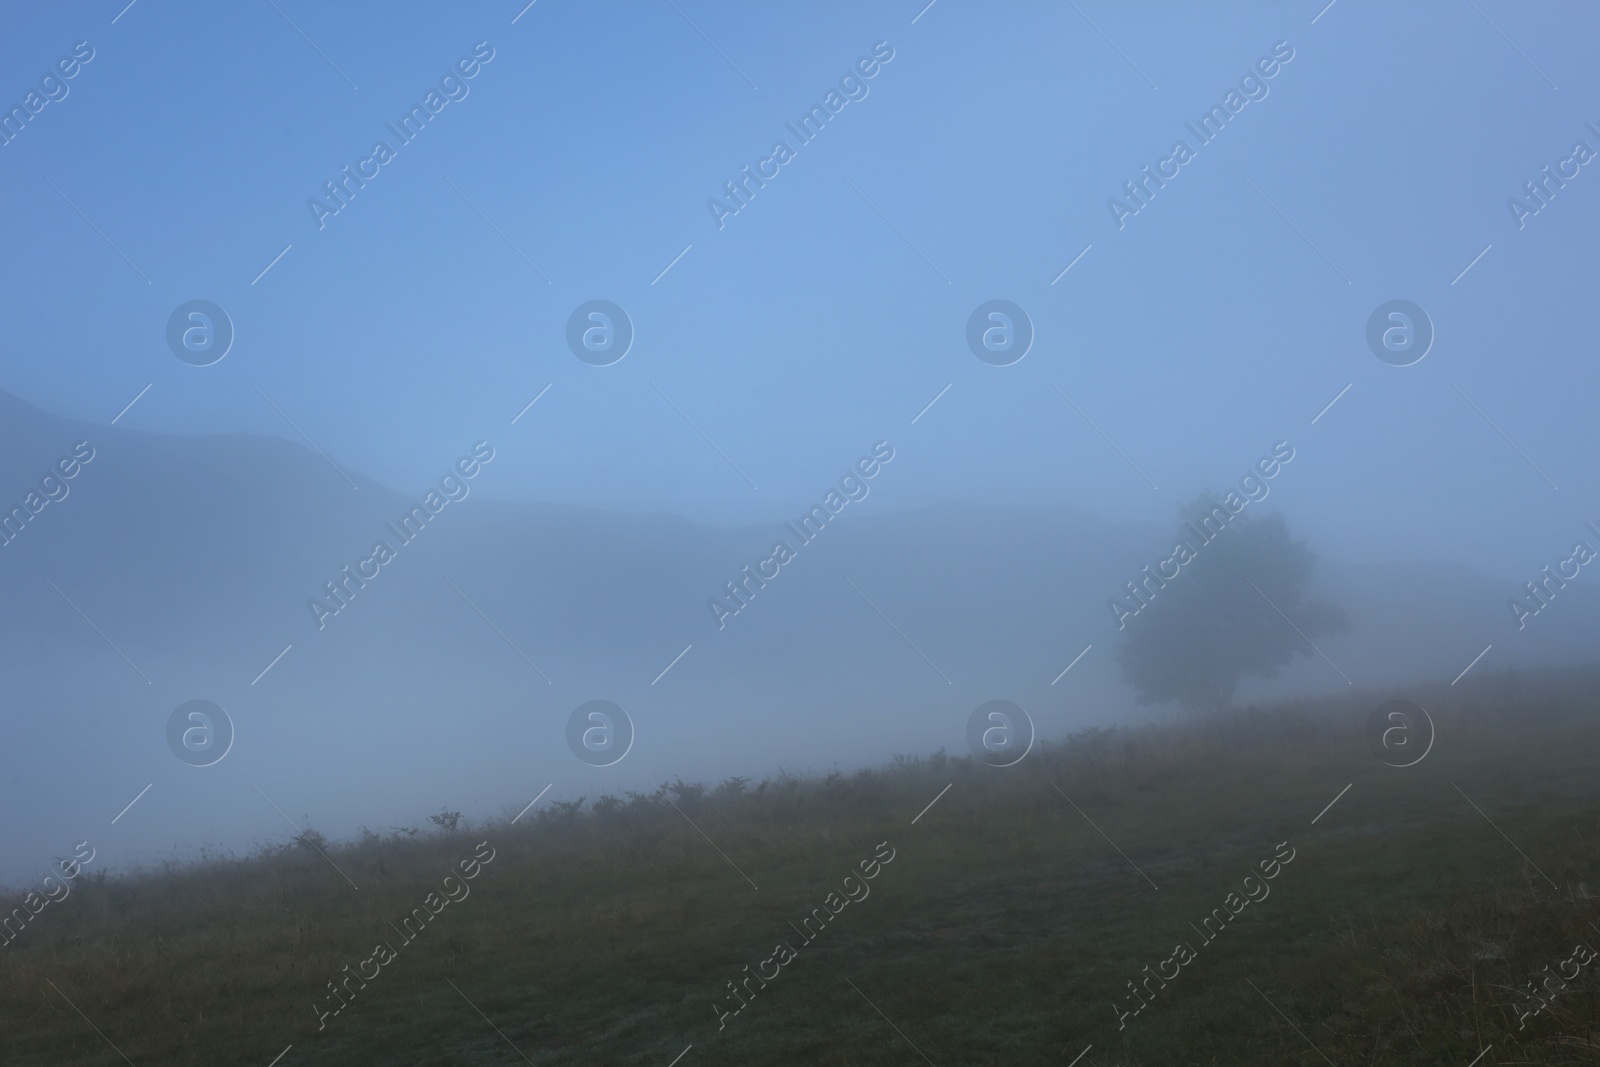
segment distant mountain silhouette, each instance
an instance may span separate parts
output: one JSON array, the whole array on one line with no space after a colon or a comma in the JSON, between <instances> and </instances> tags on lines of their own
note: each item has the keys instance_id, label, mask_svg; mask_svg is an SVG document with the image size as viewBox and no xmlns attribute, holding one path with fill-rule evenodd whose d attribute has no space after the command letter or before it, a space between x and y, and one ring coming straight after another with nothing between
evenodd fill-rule
<instances>
[{"instance_id":1,"label":"distant mountain silhouette","mask_svg":"<svg viewBox=\"0 0 1600 1067\"><path fill-rule=\"evenodd\" d=\"M554 782L576 794L645 787L669 775L766 774L777 766L857 765L899 753L962 748L967 715L995 696L1018 701L1047 735L1127 717L1133 704L1115 669L1116 627L1105 602L1172 541L1160 524L1110 521L1071 507L995 507L949 504L887 515L854 503L719 628L706 602L790 535L780 514L768 525L716 529L668 515L624 515L558 504L496 502L478 491L501 458L403 545L389 529L431 486L384 487L289 441L246 435L179 437L57 418L0 392L0 508L11 509L82 440L95 456L0 552L0 647L7 742L0 797L9 809L49 813L0 830L0 855L36 855L102 827L147 782L156 788L114 832L130 841L238 839L287 829L252 784L297 816L311 810L334 833L364 821L394 823L397 805L499 806ZM1504 602L1516 590L1473 571L1424 563L1353 565L1323 560L1319 594L1349 608L1353 630L1320 648L1360 688L1455 675L1490 641L1496 648L1478 669L1593 659L1600 600L1579 581L1519 635ZM597 696L617 701L633 716L639 737L625 762L593 771L566 751L565 721L577 704ZM180 702L214 699L236 720L236 749L214 768L187 768L165 748L165 720ZM309 603L387 538L396 554L320 628ZM1309 656L1272 684L1252 683L1240 698L1347 688L1322 657ZM1054 686L1059 672L1091 642L1094 649Z\"/></svg>"}]
</instances>

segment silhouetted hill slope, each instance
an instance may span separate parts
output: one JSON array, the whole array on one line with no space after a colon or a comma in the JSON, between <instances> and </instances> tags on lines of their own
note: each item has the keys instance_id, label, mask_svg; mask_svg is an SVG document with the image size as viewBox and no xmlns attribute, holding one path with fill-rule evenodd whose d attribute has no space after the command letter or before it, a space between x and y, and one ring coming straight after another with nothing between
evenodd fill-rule
<instances>
[{"instance_id":1,"label":"silhouetted hill slope","mask_svg":"<svg viewBox=\"0 0 1600 1067\"><path fill-rule=\"evenodd\" d=\"M1598 1006L1572 946L1596 944L1599 793L1591 755L1600 736L1600 679L1594 671L1481 674L1454 689L1441 681L1405 694L1431 707L1438 740L1422 761L1397 769L1367 747L1368 702L1351 695L1142 727L1084 731L1004 769L939 754L846 774L690 784L580 806L554 793L518 819L474 820L449 832L276 842L254 854L103 877L105 857L89 860L66 896L0 936L0 1060L29 1067L122 1063L191 1064L292 1062L306 1065L669 1064L692 1045L693 1063L920 1063L983 1064L1468 1064L1491 1045L1499 1063L1586 1063Z\"/></svg>"},{"instance_id":2,"label":"silhouetted hill slope","mask_svg":"<svg viewBox=\"0 0 1600 1067\"><path fill-rule=\"evenodd\" d=\"M675 774L761 773L776 766L859 765L905 751L961 750L971 709L997 696L1023 704L1045 737L1128 714L1132 696L1117 677L1111 595L1171 546L1171 533L1155 524L1109 521L1073 507L984 507L950 504L885 515L872 498L850 505L804 546L776 514L768 525L716 529L668 515L622 515L560 504L496 502L477 490L507 458L496 457L407 544L391 528L436 485L385 488L294 443L253 436L178 437L64 420L0 394L0 502L9 509L82 440L94 456L0 553L0 657L13 758L0 776L0 802L23 805L69 777L81 785L37 821L0 830L0 855L37 856L117 810L147 782L160 817L118 829L130 846L159 823L164 842L273 830L283 822L251 785L342 832L403 802L489 804L553 781L644 784ZM1320 647L1359 688L1455 674L1492 640L1491 666L1592 658L1600 611L1590 591L1576 585L1519 636L1503 603L1514 589L1471 571L1422 563L1364 566L1324 562L1320 581L1352 613L1353 631ZM165 719L181 702L214 699L234 718L239 740L226 761L202 773L178 763L164 745ZM565 723L576 705L598 696L621 703L639 735L626 761L601 773L579 764L565 748ZM797 552L720 630L707 603L781 539ZM307 602L367 557L380 539L396 553L321 626ZM1347 688L1342 677L1315 655L1240 697ZM1055 685L1059 672L1091 643L1094 649Z\"/></svg>"}]
</instances>

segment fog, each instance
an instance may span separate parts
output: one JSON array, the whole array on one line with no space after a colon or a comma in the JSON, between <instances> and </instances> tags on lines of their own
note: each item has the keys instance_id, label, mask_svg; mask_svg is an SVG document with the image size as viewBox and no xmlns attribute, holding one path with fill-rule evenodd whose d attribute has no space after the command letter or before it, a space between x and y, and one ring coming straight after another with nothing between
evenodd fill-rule
<instances>
[{"instance_id":1,"label":"fog","mask_svg":"<svg viewBox=\"0 0 1600 1067\"><path fill-rule=\"evenodd\" d=\"M1176 704L1141 705L1116 664L1130 583L1171 555L1180 506L1202 495L1252 518L1274 514L1319 558L1308 596L1344 608L1349 625L1233 695L1237 704L1363 691L1595 659L1600 600L1575 543L1600 547L1592 309L1600 84L1588 53L1598 20L1575 7L1258 3L1146 16L1116 5L816 4L788 11L696 4L340 7L113 3L9 12L0 42L0 183L8 213L0 416L4 710L0 879L20 881L86 839L113 868L286 839L306 824L339 838L457 808L472 818L684 780L857 768L905 754L968 753L968 720L986 700L1015 701L1039 737L1185 714ZM594 699L620 707L614 750L572 742L575 713ZM189 701L210 701L225 719L188 719Z\"/></svg>"}]
</instances>

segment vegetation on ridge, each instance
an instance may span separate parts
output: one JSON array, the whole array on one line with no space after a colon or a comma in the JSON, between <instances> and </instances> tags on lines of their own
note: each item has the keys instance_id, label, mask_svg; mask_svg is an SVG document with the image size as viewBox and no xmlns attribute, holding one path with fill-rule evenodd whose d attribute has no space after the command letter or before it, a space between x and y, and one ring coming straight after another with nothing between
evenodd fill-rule
<instances>
[{"instance_id":1,"label":"vegetation on ridge","mask_svg":"<svg viewBox=\"0 0 1600 1067\"><path fill-rule=\"evenodd\" d=\"M1558 992L1544 978L1570 969L1576 943L1599 944L1600 796L1592 755L1600 738L1600 678L1591 673L1525 678L1504 674L1408 694L1431 711L1439 740L1421 764L1399 770L1374 757L1364 738L1375 696L1257 708L1158 726L1085 731L1003 770L941 754L848 775L673 785L666 793L544 803L518 821L441 820L433 832L291 842L256 855L121 874L91 873L0 953L0 1059L9 1064L266 1064L292 1044L281 1064L667 1064L692 1044L680 1067L760 1061L853 1065L931 1063L1067 1063L1092 1044L1079 1064L1273 1063L1466 1064L1492 1043L1484 1062L1593 1063L1598 979L1586 966ZM449 877L468 888L336 1015L322 1018L332 983L356 967ZM798 926L883 841L896 852L869 887L802 948ZM1295 851L1262 898L1202 946L1205 919L1284 841ZM736 1017L722 1019L730 989L786 939L800 952ZM1198 957L1130 1016L1130 990L1185 940ZM495 855L469 879L460 866L486 841ZM1548 990L1533 1014L1528 988Z\"/></svg>"}]
</instances>

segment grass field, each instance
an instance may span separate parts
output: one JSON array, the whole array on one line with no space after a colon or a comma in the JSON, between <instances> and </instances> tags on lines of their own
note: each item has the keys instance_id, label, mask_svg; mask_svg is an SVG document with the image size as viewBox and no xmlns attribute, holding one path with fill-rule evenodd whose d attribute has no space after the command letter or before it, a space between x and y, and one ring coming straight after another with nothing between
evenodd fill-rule
<instances>
[{"instance_id":1,"label":"grass field","mask_svg":"<svg viewBox=\"0 0 1600 1067\"><path fill-rule=\"evenodd\" d=\"M1337 1064L1595 1064L1599 979L1577 944L1600 945L1600 675L1500 676L1406 693L1433 713L1438 738L1427 758L1407 769L1385 765L1367 746L1367 716L1388 694L1235 712L1222 718L1082 733L1003 770L940 755L826 780L787 778L560 808L547 798L529 815L426 836L302 847L176 869L108 877L86 873L0 954L0 1062L7 1064L261 1064L297 1065L636 1064L921 1064Z\"/></svg>"}]
</instances>

